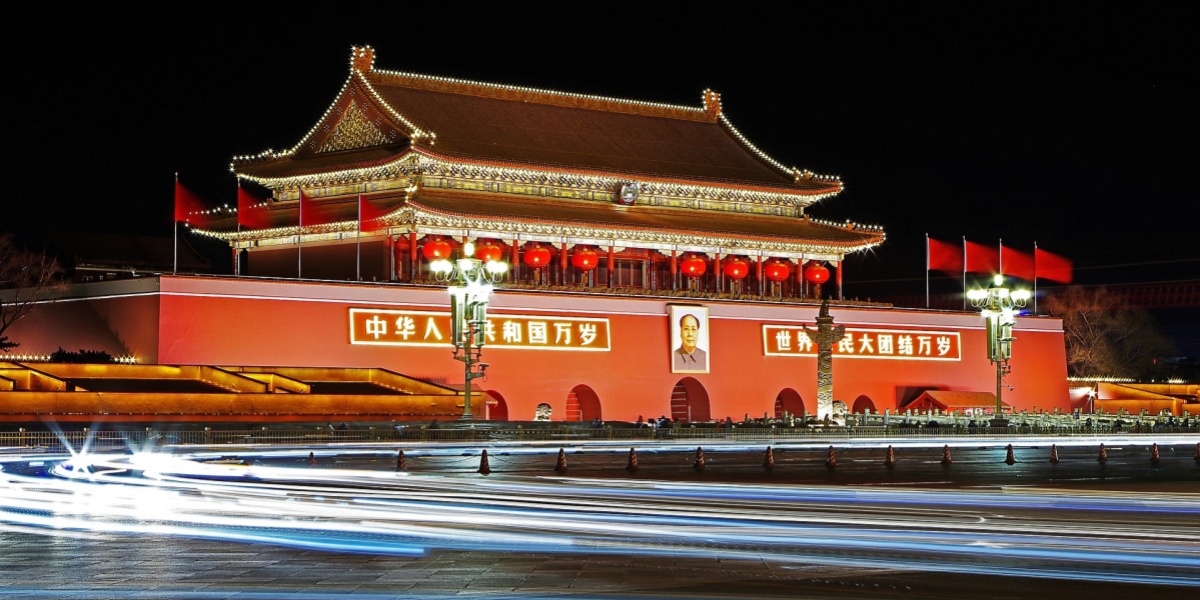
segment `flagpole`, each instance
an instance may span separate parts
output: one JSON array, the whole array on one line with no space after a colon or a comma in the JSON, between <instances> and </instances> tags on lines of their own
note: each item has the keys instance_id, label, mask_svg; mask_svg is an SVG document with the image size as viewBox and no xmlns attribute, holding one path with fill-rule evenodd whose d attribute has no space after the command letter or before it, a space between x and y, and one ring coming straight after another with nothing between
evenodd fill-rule
<instances>
[{"instance_id":1,"label":"flagpole","mask_svg":"<svg viewBox=\"0 0 1200 600\"><path fill-rule=\"evenodd\" d=\"M173 240L174 246L173 257L173 274L177 274L178 266L178 219L173 214ZM178 195L178 172L175 172L176 195ZM175 211L178 211L178 197L175 200Z\"/></svg>"},{"instance_id":2,"label":"flagpole","mask_svg":"<svg viewBox=\"0 0 1200 600\"><path fill-rule=\"evenodd\" d=\"M233 270L235 276L240 276L240 260L241 226L242 216L240 203L240 178L237 181L238 194L237 229L237 244L233 256L234 261Z\"/></svg>"},{"instance_id":3,"label":"flagpole","mask_svg":"<svg viewBox=\"0 0 1200 600\"><path fill-rule=\"evenodd\" d=\"M362 217L362 195L360 191L358 195L358 225L356 233L356 279L361 282L361 239Z\"/></svg>"},{"instance_id":4,"label":"flagpole","mask_svg":"<svg viewBox=\"0 0 1200 600\"><path fill-rule=\"evenodd\" d=\"M963 287L964 291L963 296L963 310L966 311L968 306L966 304L967 300L966 296L967 284L967 251L965 235L963 237Z\"/></svg>"},{"instance_id":5,"label":"flagpole","mask_svg":"<svg viewBox=\"0 0 1200 600\"><path fill-rule=\"evenodd\" d=\"M1003 249L1002 238L998 238L998 267L999 273L1002 277L1004 273L1003 268Z\"/></svg>"},{"instance_id":6,"label":"flagpole","mask_svg":"<svg viewBox=\"0 0 1200 600\"><path fill-rule=\"evenodd\" d=\"M930 308L930 279L929 275L930 263L930 246L928 233L925 234L926 242L926 309Z\"/></svg>"},{"instance_id":7,"label":"flagpole","mask_svg":"<svg viewBox=\"0 0 1200 600\"><path fill-rule=\"evenodd\" d=\"M301 246L303 229L303 220L302 216L303 212L303 194L302 189L298 189L298 204L299 208L298 213L298 229L297 240L298 262L298 279L302 279L302 250Z\"/></svg>"},{"instance_id":8,"label":"flagpole","mask_svg":"<svg viewBox=\"0 0 1200 600\"><path fill-rule=\"evenodd\" d=\"M1033 303L1034 315L1038 314L1037 307L1037 300L1038 296L1037 291L1037 282L1038 278L1037 273L1037 244L1036 240L1033 244L1034 248L1034 256L1033 258L1034 262L1033 285Z\"/></svg>"}]
</instances>

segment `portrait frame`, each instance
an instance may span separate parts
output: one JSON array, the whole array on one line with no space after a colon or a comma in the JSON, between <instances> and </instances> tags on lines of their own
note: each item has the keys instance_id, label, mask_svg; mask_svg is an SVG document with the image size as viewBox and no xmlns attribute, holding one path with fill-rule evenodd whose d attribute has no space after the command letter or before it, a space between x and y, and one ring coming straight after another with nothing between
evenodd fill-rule
<instances>
[{"instance_id":1,"label":"portrait frame","mask_svg":"<svg viewBox=\"0 0 1200 600\"><path fill-rule=\"evenodd\" d=\"M708 373L710 369L709 319L708 308L704 306L672 304L668 306L669 312L670 341L668 358L672 373ZM694 318L698 325L695 343L695 351L687 353L683 350L684 338L681 322L687 316Z\"/></svg>"}]
</instances>

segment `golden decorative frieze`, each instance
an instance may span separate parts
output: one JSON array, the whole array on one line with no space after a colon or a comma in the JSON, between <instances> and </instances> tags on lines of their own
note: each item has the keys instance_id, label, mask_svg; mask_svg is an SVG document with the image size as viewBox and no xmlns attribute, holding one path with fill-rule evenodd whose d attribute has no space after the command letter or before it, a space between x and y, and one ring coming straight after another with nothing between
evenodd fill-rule
<instances>
[{"instance_id":1,"label":"golden decorative frieze","mask_svg":"<svg viewBox=\"0 0 1200 600\"><path fill-rule=\"evenodd\" d=\"M351 102L329 136L316 152L321 153L385 145L394 141L376 126L358 106L356 102Z\"/></svg>"}]
</instances>

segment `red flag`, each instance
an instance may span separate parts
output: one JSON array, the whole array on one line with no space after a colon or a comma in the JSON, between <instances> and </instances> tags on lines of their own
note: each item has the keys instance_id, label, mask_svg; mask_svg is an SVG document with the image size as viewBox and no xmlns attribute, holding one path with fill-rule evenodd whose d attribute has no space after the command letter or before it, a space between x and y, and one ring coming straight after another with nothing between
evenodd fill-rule
<instances>
[{"instance_id":1,"label":"red flag","mask_svg":"<svg viewBox=\"0 0 1200 600\"><path fill-rule=\"evenodd\" d=\"M1072 261L1066 258L1040 249L1035 246L1035 274L1037 278L1046 279L1057 283L1068 284L1073 280L1073 268Z\"/></svg>"},{"instance_id":2,"label":"red flag","mask_svg":"<svg viewBox=\"0 0 1200 600\"><path fill-rule=\"evenodd\" d=\"M364 232L378 231L387 227L386 223L379 219L390 212L389 208L375 204L369 200L366 196L359 195L359 231Z\"/></svg>"},{"instance_id":3,"label":"red flag","mask_svg":"<svg viewBox=\"0 0 1200 600\"><path fill-rule=\"evenodd\" d=\"M336 209L330 203L317 203L315 200L307 197L301 189L299 203L300 208L299 223L301 227L321 225L335 222L339 220Z\"/></svg>"},{"instance_id":4,"label":"red flag","mask_svg":"<svg viewBox=\"0 0 1200 600\"><path fill-rule=\"evenodd\" d=\"M185 222L195 225L201 224L208 219L203 213L205 209L204 202L195 194L181 185L177 179L175 185L174 210L174 220L177 222Z\"/></svg>"},{"instance_id":5,"label":"red flag","mask_svg":"<svg viewBox=\"0 0 1200 600\"><path fill-rule=\"evenodd\" d=\"M965 256L965 271L971 273L976 273L995 274L999 272L999 253L998 248L975 243L964 240Z\"/></svg>"},{"instance_id":6,"label":"red flag","mask_svg":"<svg viewBox=\"0 0 1200 600\"><path fill-rule=\"evenodd\" d=\"M931 239L927 235L927 270L937 270L951 273L960 274L963 269L963 254L961 248L952 244Z\"/></svg>"},{"instance_id":7,"label":"red flag","mask_svg":"<svg viewBox=\"0 0 1200 600\"><path fill-rule=\"evenodd\" d=\"M237 216L239 225L252 229L263 229L271 227L273 223L267 207L266 201L253 195L239 185L237 195Z\"/></svg>"},{"instance_id":8,"label":"red flag","mask_svg":"<svg viewBox=\"0 0 1200 600\"><path fill-rule=\"evenodd\" d=\"M1032 255L1017 251L1005 246L1001 245L1000 251L1001 263L1004 275L1008 275L1029 281L1033 281L1035 274L1035 270L1034 259Z\"/></svg>"}]
</instances>

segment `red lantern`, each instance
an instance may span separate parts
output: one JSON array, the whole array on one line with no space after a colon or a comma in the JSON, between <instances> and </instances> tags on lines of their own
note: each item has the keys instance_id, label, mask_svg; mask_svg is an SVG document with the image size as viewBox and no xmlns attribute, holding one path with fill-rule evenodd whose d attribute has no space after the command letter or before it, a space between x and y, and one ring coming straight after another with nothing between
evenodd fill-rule
<instances>
[{"instance_id":1,"label":"red lantern","mask_svg":"<svg viewBox=\"0 0 1200 600\"><path fill-rule=\"evenodd\" d=\"M690 255L682 260L679 266L682 273L687 276L694 278L702 276L705 272L707 263L702 257L695 255Z\"/></svg>"},{"instance_id":2,"label":"red lantern","mask_svg":"<svg viewBox=\"0 0 1200 600\"><path fill-rule=\"evenodd\" d=\"M535 246L525 251L524 256L524 261L527 266L534 268L540 268L546 266L551 261L551 254L549 250L544 247L539 246Z\"/></svg>"},{"instance_id":3,"label":"red lantern","mask_svg":"<svg viewBox=\"0 0 1200 600\"><path fill-rule=\"evenodd\" d=\"M819 285L829 280L830 276L830 270L821 263L812 263L804 270L804 278L809 282L813 284Z\"/></svg>"},{"instance_id":4,"label":"red lantern","mask_svg":"<svg viewBox=\"0 0 1200 600\"><path fill-rule=\"evenodd\" d=\"M438 238L436 239L427 239L422 250L422 253L426 260L430 261L449 258L451 253L451 247L449 243L442 239Z\"/></svg>"},{"instance_id":5,"label":"red lantern","mask_svg":"<svg viewBox=\"0 0 1200 600\"><path fill-rule=\"evenodd\" d=\"M729 257L723 266L723 272L726 277L733 280L740 280L746 277L749 272L749 263L738 257Z\"/></svg>"},{"instance_id":6,"label":"red lantern","mask_svg":"<svg viewBox=\"0 0 1200 600\"><path fill-rule=\"evenodd\" d=\"M503 256L503 249L490 241L481 244L476 248L475 257L484 262L495 261L500 261Z\"/></svg>"},{"instance_id":7,"label":"red lantern","mask_svg":"<svg viewBox=\"0 0 1200 600\"><path fill-rule=\"evenodd\" d=\"M785 280L789 277L790 271L790 267L788 263L780 260L772 260L763 265L764 276L769 280L775 282L780 282Z\"/></svg>"},{"instance_id":8,"label":"red lantern","mask_svg":"<svg viewBox=\"0 0 1200 600\"><path fill-rule=\"evenodd\" d=\"M598 256L596 252L586 247L578 247L575 251L572 257L571 262L572 266L581 271L590 271L598 266Z\"/></svg>"}]
</instances>

